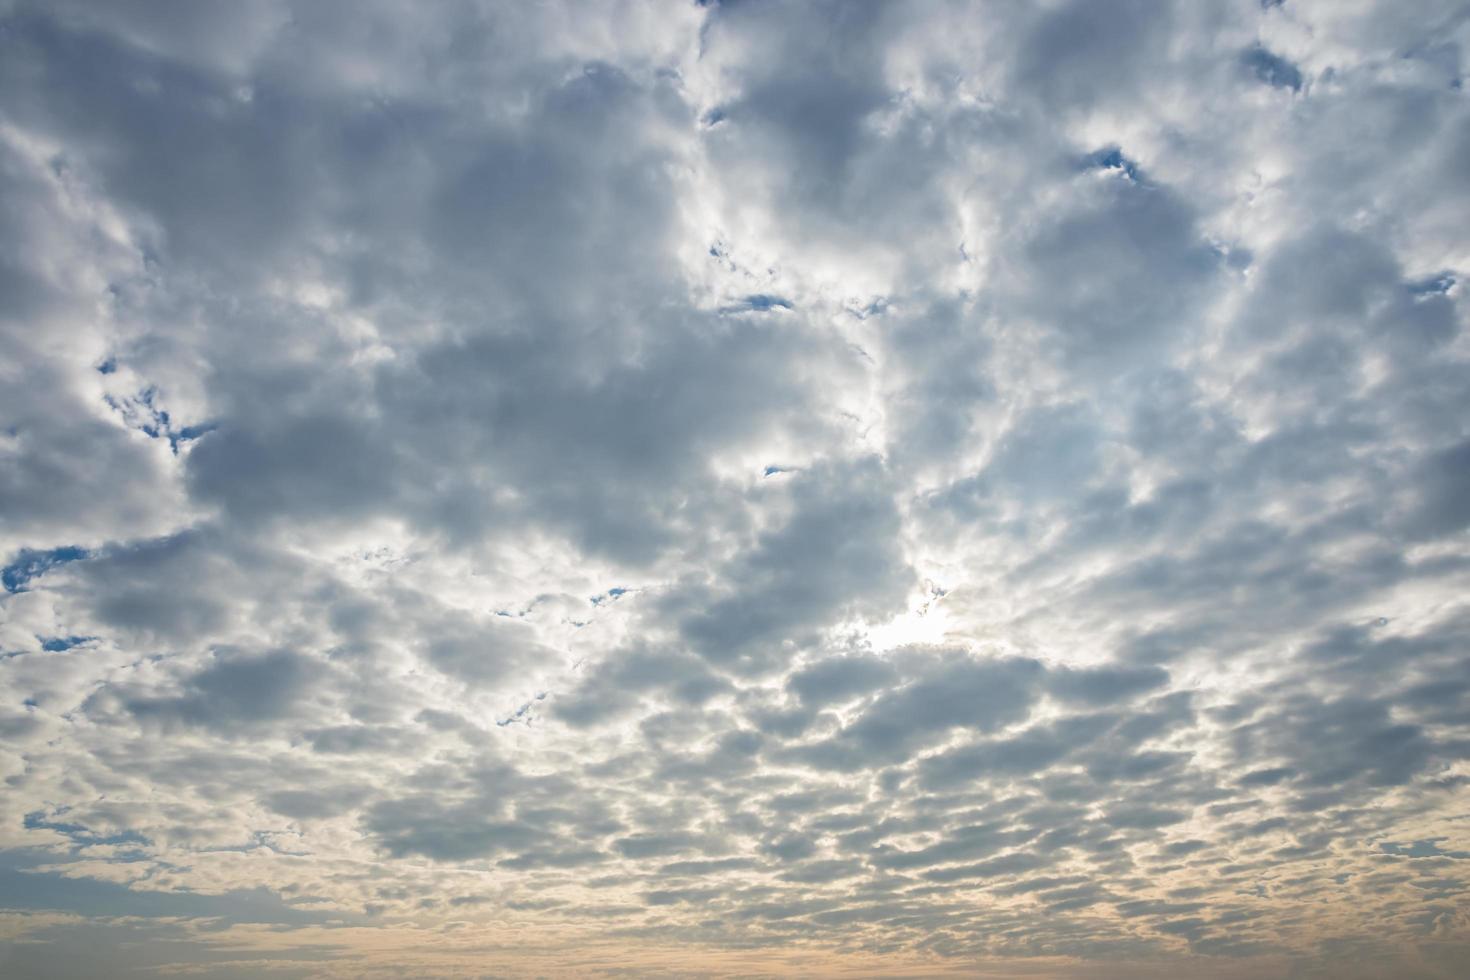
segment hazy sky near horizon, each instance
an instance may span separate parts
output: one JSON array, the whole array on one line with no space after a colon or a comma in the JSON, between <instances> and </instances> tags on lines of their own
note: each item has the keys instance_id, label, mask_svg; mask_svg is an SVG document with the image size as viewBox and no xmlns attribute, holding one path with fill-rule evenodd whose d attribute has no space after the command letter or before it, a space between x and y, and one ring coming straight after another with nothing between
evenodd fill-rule
<instances>
[{"instance_id":1,"label":"hazy sky near horizon","mask_svg":"<svg viewBox=\"0 0 1470 980\"><path fill-rule=\"evenodd\" d=\"M524 975L1454 978L1470 960L1470 6L1459 0L995 0L991 2L99 2L0 0L0 975L10 978L169 975L326 978Z\"/></svg>"}]
</instances>

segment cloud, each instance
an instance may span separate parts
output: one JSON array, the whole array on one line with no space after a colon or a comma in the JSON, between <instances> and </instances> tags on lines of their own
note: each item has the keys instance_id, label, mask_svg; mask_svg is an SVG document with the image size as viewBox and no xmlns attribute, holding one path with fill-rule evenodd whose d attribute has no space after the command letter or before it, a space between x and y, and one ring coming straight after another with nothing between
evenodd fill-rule
<instances>
[{"instance_id":1,"label":"cloud","mask_svg":"<svg viewBox=\"0 0 1470 980\"><path fill-rule=\"evenodd\" d=\"M1457 3L920 2L911 5L597 2L465 3L412 12L387 3L109 4L18 0L0 10L0 750L0 973L91 976L106 967L225 976L610 972L802 973L1449 977L1467 954L1463 820L1470 727L1467 314L1470 124L1462 77L1470 24Z\"/></svg>"},{"instance_id":2,"label":"cloud","mask_svg":"<svg viewBox=\"0 0 1470 980\"><path fill-rule=\"evenodd\" d=\"M184 679L179 694L159 696L124 690L120 695L124 708L141 721L219 727L259 725L285 717L313 679L314 663L287 651L276 651L260 655L216 653L210 665Z\"/></svg>"},{"instance_id":3,"label":"cloud","mask_svg":"<svg viewBox=\"0 0 1470 980\"><path fill-rule=\"evenodd\" d=\"M1168 672L1158 667L1116 667L1064 668L1052 674L1049 684L1050 693L1061 700L1085 704L1106 705L1126 700L1130 697L1167 685L1169 680Z\"/></svg>"},{"instance_id":4,"label":"cloud","mask_svg":"<svg viewBox=\"0 0 1470 980\"><path fill-rule=\"evenodd\" d=\"M820 660L789 675L785 684L805 703L819 705L844 702L882 687L898 679L898 672L889 661L872 655L848 655Z\"/></svg>"}]
</instances>

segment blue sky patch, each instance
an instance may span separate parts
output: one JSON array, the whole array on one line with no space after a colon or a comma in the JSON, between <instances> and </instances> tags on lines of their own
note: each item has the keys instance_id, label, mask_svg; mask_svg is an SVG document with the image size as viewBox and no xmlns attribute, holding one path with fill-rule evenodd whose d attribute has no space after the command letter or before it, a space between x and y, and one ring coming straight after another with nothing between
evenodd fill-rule
<instances>
[{"instance_id":1,"label":"blue sky patch","mask_svg":"<svg viewBox=\"0 0 1470 980\"><path fill-rule=\"evenodd\" d=\"M1120 147L1115 145L1102 148L1088 155L1084 161L1084 168L1091 169L1116 170L1132 182L1141 182L1141 172L1136 162L1125 155Z\"/></svg>"},{"instance_id":2,"label":"blue sky patch","mask_svg":"<svg viewBox=\"0 0 1470 980\"><path fill-rule=\"evenodd\" d=\"M1293 63L1257 44L1243 52L1241 56L1242 63L1253 72L1259 80L1271 86L1299 91L1303 83L1302 73Z\"/></svg>"},{"instance_id":3,"label":"blue sky patch","mask_svg":"<svg viewBox=\"0 0 1470 980\"><path fill-rule=\"evenodd\" d=\"M89 558L89 551L73 545L45 551L24 549L17 556L15 560L0 570L0 582L8 593L22 592L29 581L43 575L52 568L71 562Z\"/></svg>"},{"instance_id":4,"label":"blue sky patch","mask_svg":"<svg viewBox=\"0 0 1470 980\"><path fill-rule=\"evenodd\" d=\"M38 637L41 642L41 646L44 651L54 653L67 651L97 638L90 636L74 636Z\"/></svg>"}]
</instances>

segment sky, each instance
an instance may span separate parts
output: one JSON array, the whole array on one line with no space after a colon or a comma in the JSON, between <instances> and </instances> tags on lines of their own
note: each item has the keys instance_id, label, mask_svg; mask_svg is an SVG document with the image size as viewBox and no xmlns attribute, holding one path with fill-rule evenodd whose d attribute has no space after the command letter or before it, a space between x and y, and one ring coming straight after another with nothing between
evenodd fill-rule
<instances>
[{"instance_id":1,"label":"sky","mask_svg":"<svg viewBox=\"0 0 1470 980\"><path fill-rule=\"evenodd\" d=\"M545 977L1459 978L1470 961L1470 9L1462 0L1071 0L381 2L377 0L0 0L0 973L7 977Z\"/></svg>"}]
</instances>

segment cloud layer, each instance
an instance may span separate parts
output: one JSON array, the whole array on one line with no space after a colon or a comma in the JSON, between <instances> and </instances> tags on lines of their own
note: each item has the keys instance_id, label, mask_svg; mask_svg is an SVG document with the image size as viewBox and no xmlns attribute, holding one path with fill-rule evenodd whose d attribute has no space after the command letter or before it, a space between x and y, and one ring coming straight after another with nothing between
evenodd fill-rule
<instances>
[{"instance_id":1,"label":"cloud layer","mask_svg":"<svg viewBox=\"0 0 1470 980\"><path fill-rule=\"evenodd\" d=\"M215 977L542 974L1452 977L1469 956L1470 610L1470 110L1464 83L1470 16L1459 2L668 3L34 3L0 2L0 819L0 968L20 977L189 969Z\"/></svg>"}]
</instances>

